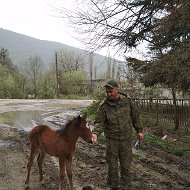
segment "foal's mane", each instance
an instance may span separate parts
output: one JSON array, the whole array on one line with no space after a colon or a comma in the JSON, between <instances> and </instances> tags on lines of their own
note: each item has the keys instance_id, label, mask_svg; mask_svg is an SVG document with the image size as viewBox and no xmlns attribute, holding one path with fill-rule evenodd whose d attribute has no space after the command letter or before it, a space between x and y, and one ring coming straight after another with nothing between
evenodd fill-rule
<instances>
[{"instance_id":1,"label":"foal's mane","mask_svg":"<svg viewBox=\"0 0 190 190\"><path fill-rule=\"evenodd\" d=\"M67 121L61 128L57 130L59 134L64 135L70 126L73 121L78 119L76 118L78 117L74 117L73 119Z\"/></svg>"}]
</instances>

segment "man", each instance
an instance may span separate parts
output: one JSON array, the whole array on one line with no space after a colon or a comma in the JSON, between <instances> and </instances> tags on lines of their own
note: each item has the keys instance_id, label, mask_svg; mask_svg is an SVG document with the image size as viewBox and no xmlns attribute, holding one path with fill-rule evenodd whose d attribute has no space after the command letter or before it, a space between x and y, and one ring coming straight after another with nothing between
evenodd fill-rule
<instances>
[{"instance_id":1,"label":"man","mask_svg":"<svg viewBox=\"0 0 190 190\"><path fill-rule=\"evenodd\" d=\"M144 136L142 127L139 121L139 115L137 111L134 103L131 99L119 92L119 88L117 82L113 80L109 80L105 83L106 97L100 104L98 108L97 113L94 132L93 137L93 142L95 142L99 134L103 131L106 137L106 147L107 145L106 154L106 158L108 166L108 175L107 182L109 190L132 190L131 177L130 171L131 173L132 151L132 126L136 130L139 140L143 140ZM120 180L119 177L119 172L120 174Z\"/></svg>"}]
</instances>

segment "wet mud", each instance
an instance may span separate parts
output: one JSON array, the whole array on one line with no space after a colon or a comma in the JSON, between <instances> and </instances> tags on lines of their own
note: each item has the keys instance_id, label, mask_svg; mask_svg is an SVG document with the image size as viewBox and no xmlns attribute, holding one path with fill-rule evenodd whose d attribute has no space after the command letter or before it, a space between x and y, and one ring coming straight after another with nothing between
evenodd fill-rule
<instances>
[{"instance_id":1,"label":"wet mud","mask_svg":"<svg viewBox=\"0 0 190 190\"><path fill-rule=\"evenodd\" d=\"M133 190L186 190L190 189L190 159L188 151L182 156L177 156L167 152L152 143L143 143L143 148L133 149L132 177L133 179ZM18 123L11 123L9 119L9 122L0 122L0 190L24 190L24 182L26 175L26 165L29 154L28 130L23 127L17 128ZM106 190L106 181L107 167L105 159L105 145L101 143L89 144L80 139L77 141L76 151L73 160L73 179L75 190L89 189L98 190ZM64 123L65 118L71 117L73 112L76 114L80 110L82 106L87 106L81 104L76 107L64 108L68 111L67 117L63 114L64 111L60 105L57 111L55 106L53 106L44 101L40 102L37 101L37 106L33 100L27 104L22 102L13 104L12 99L11 102L7 107L7 112L16 111L22 112L23 111L34 111L34 108L39 111L40 118L37 122L48 122L54 125ZM36 159L31 172L31 183L30 190L58 190L59 178L59 171L57 158L46 155L43 167L44 179L43 183L39 183L38 169ZM188 149L189 145L189 138L190 137L178 134L168 134L167 140L175 146L180 146ZM30 117L27 128L28 129L34 125L31 120L34 122L34 118ZM2 107L6 108L5 103L0 109L0 119L2 116ZM65 184L68 190L68 182L66 177ZM19 120L19 123L24 127L24 122ZM153 131L147 130L147 134Z\"/></svg>"}]
</instances>

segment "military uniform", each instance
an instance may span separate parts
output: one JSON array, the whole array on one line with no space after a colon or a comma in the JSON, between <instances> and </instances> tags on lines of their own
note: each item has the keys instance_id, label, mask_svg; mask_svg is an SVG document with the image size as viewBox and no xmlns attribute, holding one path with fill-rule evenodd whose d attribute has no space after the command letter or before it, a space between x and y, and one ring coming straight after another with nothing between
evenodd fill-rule
<instances>
[{"instance_id":1,"label":"military uniform","mask_svg":"<svg viewBox=\"0 0 190 190\"><path fill-rule=\"evenodd\" d=\"M131 99L125 96L120 95L119 99L113 101L106 99L101 102L99 106L97 111L96 122L96 128L93 130L99 134L103 131L106 137L107 148L106 157L108 165L108 180L107 178L108 186L114 189L118 189L127 190L131 189L131 176L130 174L132 158L132 126L138 132L136 133L142 132L142 128L139 121L139 115L134 103ZM119 182L119 166L120 170L121 177ZM119 160L120 165L121 166L117 165Z\"/></svg>"}]
</instances>

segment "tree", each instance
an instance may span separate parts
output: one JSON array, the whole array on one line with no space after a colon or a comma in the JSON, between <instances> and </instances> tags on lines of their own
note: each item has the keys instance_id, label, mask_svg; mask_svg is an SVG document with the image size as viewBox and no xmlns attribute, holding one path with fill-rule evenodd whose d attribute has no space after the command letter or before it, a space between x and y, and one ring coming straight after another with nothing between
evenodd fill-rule
<instances>
[{"instance_id":1,"label":"tree","mask_svg":"<svg viewBox=\"0 0 190 190\"><path fill-rule=\"evenodd\" d=\"M32 87L32 93L33 93L35 98L37 97L39 88L40 79L42 76L44 72L43 64L40 57L38 56L33 56L35 57L31 57L25 62L24 69L25 72L28 76L28 78L31 83Z\"/></svg>"},{"instance_id":2,"label":"tree","mask_svg":"<svg viewBox=\"0 0 190 190\"><path fill-rule=\"evenodd\" d=\"M8 69L13 71L16 70L16 66L14 65L13 64L11 59L10 59L8 50L4 48L1 48L0 51L0 64L7 67Z\"/></svg>"},{"instance_id":3,"label":"tree","mask_svg":"<svg viewBox=\"0 0 190 190\"><path fill-rule=\"evenodd\" d=\"M142 79L146 86L153 86L159 84L166 86L172 89L172 91L174 102L174 107L176 104L176 90L189 91L190 87L190 65L189 61L190 56L189 52L190 48L190 26L189 22L190 18L190 0L173 0L169 1L161 0L157 1L153 0L114 0L86 0L80 2L84 8L80 8L74 12L67 12L67 16L71 19L71 23L75 25L80 34L88 34L89 38L88 43L96 48L101 48L107 46L113 46L124 52L132 48L136 48L141 43L147 41L151 59L143 61L129 58L129 62L131 62L135 71L141 73ZM179 127L176 121L176 129ZM177 115L173 116L177 118Z\"/></svg>"},{"instance_id":4,"label":"tree","mask_svg":"<svg viewBox=\"0 0 190 190\"><path fill-rule=\"evenodd\" d=\"M16 83L16 81L11 73L8 68L2 65L0 65L0 82L1 80L0 85L0 97L3 98L13 98L12 95L13 95L15 91L14 92L16 84L15 81Z\"/></svg>"},{"instance_id":5,"label":"tree","mask_svg":"<svg viewBox=\"0 0 190 190\"><path fill-rule=\"evenodd\" d=\"M55 87L54 82L54 78L51 72L46 71L43 75L44 76L40 77L40 81L39 82L40 84L38 92L38 97L41 98L46 98L44 99L50 98L54 98L54 93Z\"/></svg>"},{"instance_id":6,"label":"tree","mask_svg":"<svg viewBox=\"0 0 190 190\"><path fill-rule=\"evenodd\" d=\"M163 16L167 9L175 3L175 1L167 1L161 0L157 1L153 0L139 0L141 1L133 0L114 0L78 0L77 9L73 11L68 9L68 11L59 9L59 13L62 13L63 17L67 17L72 26L74 25L75 29L80 35L79 39L84 35L84 43L90 46L91 50L93 46L96 49L104 47L111 46L119 49L122 51L126 51L131 48L135 47L143 41L152 42L153 29L157 26L157 22L159 18Z\"/></svg>"},{"instance_id":7,"label":"tree","mask_svg":"<svg viewBox=\"0 0 190 190\"><path fill-rule=\"evenodd\" d=\"M74 77L76 77L74 73L83 73L84 61L81 55L68 50L59 50L61 51L57 52L57 72L58 78L59 92L63 94L69 94L67 93L72 91L74 90L69 90L69 88L74 89L70 86L72 85L72 80L75 80L67 76ZM69 80L70 82L70 83L68 82ZM77 86L75 85L74 85L75 87ZM80 79L79 82L81 81Z\"/></svg>"},{"instance_id":8,"label":"tree","mask_svg":"<svg viewBox=\"0 0 190 190\"><path fill-rule=\"evenodd\" d=\"M78 95L84 95L85 91L85 88L84 83L86 79L85 75L80 71L70 71L65 73L60 76L61 80L60 81L60 86L62 86L62 89L61 87L60 92L63 94L67 94L67 95L71 94Z\"/></svg>"},{"instance_id":9,"label":"tree","mask_svg":"<svg viewBox=\"0 0 190 190\"><path fill-rule=\"evenodd\" d=\"M58 59L58 64L59 70L63 71L62 72L83 70L84 62L84 61L81 55L68 50L61 50L57 53Z\"/></svg>"},{"instance_id":10,"label":"tree","mask_svg":"<svg viewBox=\"0 0 190 190\"><path fill-rule=\"evenodd\" d=\"M179 123L178 108L176 100L177 99L176 94L177 91L182 91L187 92L190 88L190 63L186 58L185 53L184 53L188 48L186 47L187 49L180 48L181 50L177 48L166 55L161 58L163 59L159 59L155 61L153 61L145 62L133 59L128 59L129 63L129 65L133 66L135 70L141 74L141 80L147 88L148 87L154 86L159 84L167 88L171 89L173 98L174 110L174 115L175 129L177 130L179 127ZM178 57L175 52L179 53Z\"/></svg>"},{"instance_id":11,"label":"tree","mask_svg":"<svg viewBox=\"0 0 190 190\"><path fill-rule=\"evenodd\" d=\"M9 53L7 49L1 48L0 51L0 82L1 80L0 89L0 97L3 98L20 98L21 96L21 89L19 83L20 85L20 74L16 66L14 65L13 65L12 61L9 56Z\"/></svg>"},{"instance_id":12,"label":"tree","mask_svg":"<svg viewBox=\"0 0 190 190\"><path fill-rule=\"evenodd\" d=\"M63 10L61 13L66 12L67 17L80 35L84 33L85 42L93 47L99 48L109 46L119 48L122 52L136 47L144 42L148 42L150 53L150 60L160 60L170 53L170 60L172 60L177 54L180 62L185 57L187 62L189 59L189 50L184 48L189 46L190 26L189 22L190 16L190 4L189 0L175 0L169 1L161 0L157 1L153 0L110 0L78 0L77 9L74 11L67 11ZM183 54L180 53L182 49Z\"/></svg>"},{"instance_id":13,"label":"tree","mask_svg":"<svg viewBox=\"0 0 190 190\"><path fill-rule=\"evenodd\" d=\"M178 111L178 107L176 101L176 92L179 91L185 92L189 92L190 88L190 54L189 56L190 48L190 25L189 23L190 15L189 11L190 7L190 2L185 0L181 1L176 1L172 6L167 9L167 15L160 19L157 25L153 30L152 41L152 45L150 45L150 49L153 53L152 61L148 62L141 62L141 67L138 61L132 61L134 66L142 71L143 75L142 79L146 86L153 86L157 84L160 84L167 87L171 89L173 97L174 108L174 113L175 129L179 129Z\"/></svg>"}]
</instances>

